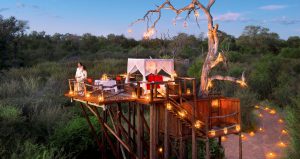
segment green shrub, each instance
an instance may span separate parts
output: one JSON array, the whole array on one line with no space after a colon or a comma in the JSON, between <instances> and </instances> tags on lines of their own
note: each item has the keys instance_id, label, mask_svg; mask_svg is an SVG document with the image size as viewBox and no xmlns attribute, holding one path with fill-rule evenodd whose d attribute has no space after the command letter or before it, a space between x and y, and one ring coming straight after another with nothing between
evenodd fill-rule
<instances>
[{"instance_id":1,"label":"green shrub","mask_svg":"<svg viewBox=\"0 0 300 159\"><path fill-rule=\"evenodd\" d=\"M298 58L296 59L300 58L300 48L282 48L280 53L279 56L287 58Z\"/></svg>"},{"instance_id":2,"label":"green shrub","mask_svg":"<svg viewBox=\"0 0 300 159\"><path fill-rule=\"evenodd\" d=\"M300 128L300 124L299 126L300 120L300 96L298 96L295 100L294 98L293 104L289 107L287 107L287 111L286 115L287 125L290 137L290 142L288 150L288 158L291 159L295 159L299 158L300 154L300 150L299 152L300 146L300 134L299 136Z\"/></svg>"}]
</instances>

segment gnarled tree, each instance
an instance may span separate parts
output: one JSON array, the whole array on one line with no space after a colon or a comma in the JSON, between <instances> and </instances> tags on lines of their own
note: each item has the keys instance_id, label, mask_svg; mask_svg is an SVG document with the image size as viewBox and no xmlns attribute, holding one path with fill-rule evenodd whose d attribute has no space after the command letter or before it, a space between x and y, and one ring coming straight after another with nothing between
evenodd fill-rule
<instances>
[{"instance_id":1,"label":"gnarled tree","mask_svg":"<svg viewBox=\"0 0 300 159\"><path fill-rule=\"evenodd\" d=\"M147 39L151 38L152 35L154 35L156 26L160 19L162 14L162 10L164 9L173 11L176 15L175 20L176 20L178 16L185 12L187 13L186 17L185 19L189 18L190 14L194 13L198 27L199 25L198 21L199 15L199 10L202 10L206 16L208 24L208 52L203 65L202 69L201 80L200 91L202 97L208 96L209 88L212 87L212 80L222 80L231 81L239 84L243 87L248 85L245 83L244 72L241 78L242 79L238 79L233 77L217 75L209 78L210 70L221 63L226 63L225 57L223 53L219 51L219 45L218 30L219 24L214 25L213 17L210 11L216 0L209 0L207 5L205 6L198 0L191 0L191 2L185 6L181 8L175 8L173 4L172 4L170 0L165 0L162 4L156 7L156 9L150 10L147 11L143 18L137 20L130 25L132 25L138 22L146 21L147 25L147 30L144 34L144 38ZM153 14L156 14L156 17L154 21L151 20Z\"/></svg>"}]
</instances>

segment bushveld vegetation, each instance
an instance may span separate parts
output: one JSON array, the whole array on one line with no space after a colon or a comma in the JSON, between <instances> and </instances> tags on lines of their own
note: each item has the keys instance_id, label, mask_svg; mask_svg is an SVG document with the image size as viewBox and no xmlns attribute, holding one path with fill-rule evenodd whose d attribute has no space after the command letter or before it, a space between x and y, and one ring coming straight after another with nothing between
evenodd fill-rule
<instances>
[{"instance_id":1,"label":"bushveld vegetation","mask_svg":"<svg viewBox=\"0 0 300 159\"><path fill-rule=\"evenodd\" d=\"M88 67L88 76L98 78L103 73L114 74L126 72L126 61L128 57L149 58L176 58L176 70L179 75L186 76L199 77L203 59L207 48L207 40L202 34L197 36L181 33L176 36L168 38L155 38L151 40L136 40L126 38L122 35L95 36L90 34L79 35L67 34L60 34L48 35L44 32L36 32L26 33L28 27L26 22L18 20L12 17L7 19L0 17L0 126L0 156L4 158L92 158L97 156L97 147L85 121L76 105L67 100L63 95L68 88L66 79L74 77L76 62L81 61ZM241 36L237 38L220 31L220 49L225 52L230 66L228 71L224 66L220 66L213 73L226 74L238 77L245 70L248 86L246 90L230 83L222 82L215 83L225 96L232 96L241 98L243 125L245 131L255 128L256 119L252 112L254 105L260 102L270 103L279 111L286 114L291 137L291 144L288 152L292 159L300 155L296 151L300 149L299 129L300 115L299 109L300 69L300 37L291 37L283 41L277 34L269 31L269 29L258 26L247 26ZM215 154L223 153L212 143Z\"/></svg>"}]
</instances>

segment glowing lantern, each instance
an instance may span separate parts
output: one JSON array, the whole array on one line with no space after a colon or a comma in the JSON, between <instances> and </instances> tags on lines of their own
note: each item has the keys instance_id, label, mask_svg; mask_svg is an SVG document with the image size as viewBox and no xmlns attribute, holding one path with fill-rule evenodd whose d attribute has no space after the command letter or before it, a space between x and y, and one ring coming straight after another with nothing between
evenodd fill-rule
<instances>
[{"instance_id":1,"label":"glowing lantern","mask_svg":"<svg viewBox=\"0 0 300 159\"><path fill-rule=\"evenodd\" d=\"M132 92L132 96L131 94L132 98L137 98L137 96L135 92Z\"/></svg>"},{"instance_id":2,"label":"glowing lantern","mask_svg":"<svg viewBox=\"0 0 300 159\"><path fill-rule=\"evenodd\" d=\"M271 152L267 153L266 157L267 159L271 159L276 157L276 154L274 152Z\"/></svg>"},{"instance_id":3,"label":"glowing lantern","mask_svg":"<svg viewBox=\"0 0 300 159\"><path fill-rule=\"evenodd\" d=\"M158 150L159 153L162 153L163 152L163 148L161 147L159 147Z\"/></svg>"},{"instance_id":4,"label":"glowing lantern","mask_svg":"<svg viewBox=\"0 0 300 159\"><path fill-rule=\"evenodd\" d=\"M241 134L242 141L243 139L244 141L248 139L247 138L244 134Z\"/></svg>"},{"instance_id":5,"label":"glowing lantern","mask_svg":"<svg viewBox=\"0 0 300 159\"><path fill-rule=\"evenodd\" d=\"M190 88L187 88L187 92L186 92L189 96L191 93L191 92Z\"/></svg>"},{"instance_id":6,"label":"glowing lantern","mask_svg":"<svg viewBox=\"0 0 300 159\"><path fill-rule=\"evenodd\" d=\"M74 93L74 92L70 90L69 93L69 95L73 95Z\"/></svg>"},{"instance_id":7,"label":"glowing lantern","mask_svg":"<svg viewBox=\"0 0 300 159\"><path fill-rule=\"evenodd\" d=\"M254 107L257 109L261 108L257 105Z\"/></svg>"},{"instance_id":8,"label":"glowing lantern","mask_svg":"<svg viewBox=\"0 0 300 159\"><path fill-rule=\"evenodd\" d=\"M104 100L104 99L103 95L99 95L98 97L98 101L101 102L105 101Z\"/></svg>"},{"instance_id":9,"label":"glowing lantern","mask_svg":"<svg viewBox=\"0 0 300 159\"><path fill-rule=\"evenodd\" d=\"M101 78L101 80L108 80L108 78L107 74L103 74Z\"/></svg>"},{"instance_id":10,"label":"glowing lantern","mask_svg":"<svg viewBox=\"0 0 300 159\"><path fill-rule=\"evenodd\" d=\"M155 31L155 29L154 28L150 28L146 31L148 32L143 33L145 34L143 35L144 39L150 39L150 37L154 35Z\"/></svg>"},{"instance_id":11,"label":"glowing lantern","mask_svg":"<svg viewBox=\"0 0 300 159\"><path fill-rule=\"evenodd\" d=\"M266 106L264 110L268 111L270 109L267 107Z\"/></svg>"},{"instance_id":12,"label":"glowing lantern","mask_svg":"<svg viewBox=\"0 0 300 159\"><path fill-rule=\"evenodd\" d=\"M167 103L166 105L166 109L170 111L171 109L172 111L172 107L171 103Z\"/></svg>"},{"instance_id":13,"label":"glowing lantern","mask_svg":"<svg viewBox=\"0 0 300 159\"><path fill-rule=\"evenodd\" d=\"M226 134L228 133L228 129L226 128L223 129L225 135Z\"/></svg>"},{"instance_id":14,"label":"glowing lantern","mask_svg":"<svg viewBox=\"0 0 300 159\"><path fill-rule=\"evenodd\" d=\"M276 110L272 109L270 112L270 114L276 114Z\"/></svg>"},{"instance_id":15,"label":"glowing lantern","mask_svg":"<svg viewBox=\"0 0 300 159\"><path fill-rule=\"evenodd\" d=\"M187 112L184 110L180 111L179 110L178 115L182 118L184 118L186 116Z\"/></svg>"},{"instance_id":16,"label":"glowing lantern","mask_svg":"<svg viewBox=\"0 0 300 159\"><path fill-rule=\"evenodd\" d=\"M87 98L89 98L91 96L90 93L88 93L84 96Z\"/></svg>"},{"instance_id":17,"label":"glowing lantern","mask_svg":"<svg viewBox=\"0 0 300 159\"><path fill-rule=\"evenodd\" d=\"M184 21L183 26L185 28L189 27L188 26L188 25L187 21Z\"/></svg>"},{"instance_id":18,"label":"glowing lantern","mask_svg":"<svg viewBox=\"0 0 300 159\"><path fill-rule=\"evenodd\" d=\"M150 100L150 95L146 95L145 99L148 100Z\"/></svg>"},{"instance_id":19,"label":"glowing lantern","mask_svg":"<svg viewBox=\"0 0 300 159\"><path fill-rule=\"evenodd\" d=\"M228 139L224 136L222 136L221 139L221 141L226 141Z\"/></svg>"},{"instance_id":20,"label":"glowing lantern","mask_svg":"<svg viewBox=\"0 0 300 159\"><path fill-rule=\"evenodd\" d=\"M215 99L211 101L211 106L214 108L218 108L219 106L219 100Z\"/></svg>"},{"instance_id":21,"label":"glowing lantern","mask_svg":"<svg viewBox=\"0 0 300 159\"><path fill-rule=\"evenodd\" d=\"M210 132L211 136L215 136L216 135L216 131L215 130L211 130Z\"/></svg>"},{"instance_id":22,"label":"glowing lantern","mask_svg":"<svg viewBox=\"0 0 300 159\"><path fill-rule=\"evenodd\" d=\"M201 127L201 121L197 120L194 125L196 127L194 128L200 129Z\"/></svg>"},{"instance_id":23,"label":"glowing lantern","mask_svg":"<svg viewBox=\"0 0 300 159\"><path fill-rule=\"evenodd\" d=\"M283 134L287 134L288 132L287 131L283 129L281 132Z\"/></svg>"},{"instance_id":24,"label":"glowing lantern","mask_svg":"<svg viewBox=\"0 0 300 159\"><path fill-rule=\"evenodd\" d=\"M261 127L260 126L259 131L263 131L263 128Z\"/></svg>"},{"instance_id":25,"label":"glowing lantern","mask_svg":"<svg viewBox=\"0 0 300 159\"><path fill-rule=\"evenodd\" d=\"M259 116L261 118L264 116L260 113Z\"/></svg>"},{"instance_id":26,"label":"glowing lantern","mask_svg":"<svg viewBox=\"0 0 300 159\"><path fill-rule=\"evenodd\" d=\"M208 90L209 89L213 87L213 84L211 80L209 80L207 86Z\"/></svg>"},{"instance_id":27,"label":"glowing lantern","mask_svg":"<svg viewBox=\"0 0 300 159\"><path fill-rule=\"evenodd\" d=\"M249 134L251 137L255 136L255 134L252 130Z\"/></svg>"},{"instance_id":28,"label":"glowing lantern","mask_svg":"<svg viewBox=\"0 0 300 159\"><path fill-rule=\"evenodd\" d=\"M196 9L194 12L195 17L198 18L199 17L199 13Z\"/></svg>"},{"instance_id":29,"label":"glowing lantern","mask_svg":"<svg viewBox=\"0 0 300 159\"><path fill-rule=\"evenodd\" d=\"M239 132L241 129L240 125L236 125L235 129L237 129L235 130Z\"/></svg>"},{"instance_id":30,"label":"glowing lantern","mask_svg":"<svg viewBox=\"0 0 300 159\"><path fill-rule=\"evenodd\" d=\"M280 142L277 144L278 146L283 148L287 146L284 142L280 141L282 142Z\"/></svg>"},{"instance_id":31,"label":"glowing lantern","mask_svg":"<svg viewBox=\"0 0 300 159\"><path fill-rule=\"evenodd\" d=\"M283 123L283 120L281 119L278 120L279 123Z\"/></svg>"}]
</instances>

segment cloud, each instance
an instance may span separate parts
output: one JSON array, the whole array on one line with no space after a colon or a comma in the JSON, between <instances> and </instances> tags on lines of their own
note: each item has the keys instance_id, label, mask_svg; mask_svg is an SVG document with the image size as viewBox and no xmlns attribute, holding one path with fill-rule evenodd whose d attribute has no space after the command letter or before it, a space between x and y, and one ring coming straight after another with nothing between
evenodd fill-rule
<instances>
[{"instance_id":1,"label":"cloud","mask_svg":"<svg viewBox=\"0 0 300 159\"><path fill-rule=\"evenodd\" d=\"M24 3L17 2L16 4L17 8L30 8L35 9L39 9L41 8L37 5L24 4Z\"/></svg>"},{"instance_id":2,"label":"cloud","mask_svg":"<svg viewBox=\"0 0 300 159\"><path fill-rule=\"evenodd\" d=\"M9 10L9 8L0 8L0 12L3 12Z\"/></svg>"},{"instance_id":3,"label":"cloud","mask_svg":"<svg viewBox=\"0 0 300 159\"><path fill-rule=\"evenodd\" d=\"M284 25L292 25L298 23L300 23L300 19L291 19L284 16L283 17L277 18L270 20L270 22L277 23Z\"/></svg>"},{"instance_id":4,"label":"cloud","mask_svg":"<svg viewBox=\"0 0 300 159\"><path fill-rule=\"evenodd\" d=\"M278 5L272 4L274 5L268 5L259 7L259 9L264 10L270 11L274 10L278 10L287 8L289 6L285 5Z\"/></svg>"},{"instance_id":5,"label":"cloud","mask_svg":"<svg viewBox=\"0 0 300 159\"><path fill-rule=\"evenodd\" d=\"M240 13L229 12L224 14L214 17L216 18L213 18L217 21L227 22L240 21L244 19Z\"/></svg>"}]
</instances>

